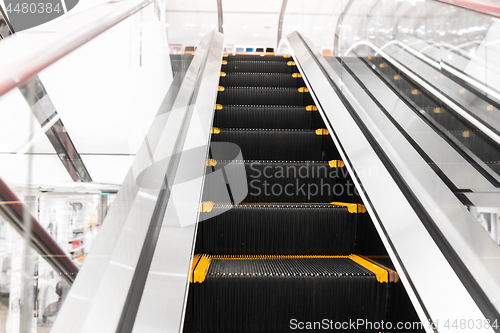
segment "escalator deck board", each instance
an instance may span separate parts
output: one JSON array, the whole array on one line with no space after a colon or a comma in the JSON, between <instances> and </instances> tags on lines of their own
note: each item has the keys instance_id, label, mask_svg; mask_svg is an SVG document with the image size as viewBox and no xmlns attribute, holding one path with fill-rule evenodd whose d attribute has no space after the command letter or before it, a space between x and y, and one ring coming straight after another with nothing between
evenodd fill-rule
<instances>
[{"instance_id":1,"label":"escalator deck board","mask_svg":"<svg viewBox=\"0 0 500 333\"><path fill-rule=\"evenodd\" d=\"M231 72L229 73L224 73L224 76L221 76L219 83L220 86L229 87L235 87L239 86L244 87L283 87L294 88L305 87L305 84L302 78L294 77L294 74L270 73L251 73Z\"/></svg>"},{"instance_id":2,"label":"escalator deck board","mask_svg":"<svg viewBox=\"0 0 500 333\"><path fill-rule=\"evenodd\" d=\"M264 55L266 56L256 55L226 55L228 56L224 56L223 60L225 60L229 62L232 61L261 61L266 62L270 61L287 62L293 60L291 57L287 56L287 57L282 56Z\"/></svg>"},{"instance_id":3,"label":"escalator deck board","mask_svg":"<svg viewBox=\"0 0 500 333\"><path fill-rule=\"evenodd\" d=\"M314 104L313 100L309 93L305 92L300 92L299 89L293 88L269 87L224 87L224 90L219 92L217 96L217 104L228 105L280 105L303 106Z\"/></svg>"},{"instance_id":4,"label":"escalator deck board","mask_svg":"<svg viewBox=\"0 0 500 333\"><path fill-rule=\"evenodd\" d=\"M211 138L212 142L231 142L238 145L241 149L242 155L245 160L294 161L327 161L341 158L331 139L328 135L318 135L317 130L281 129L220 129L219 134L212 134Z\"/></svg>"},{"instance_id":5,"label":"escalator deck board","mask_svg":"<svg viewBox=\"0 0 500 333\"><path fill-rule=\"evenodd\" d=\"M200 267L200 271L205 269L206 275L194 274L192 282L204 277L202 283L191 283L190 288L195 292L190 294L191 312L187 313L188 318L197 318L185 326L185 331L196 332L288 332L293 330L290 326L290 320L294 318L310 321L320 321L325 318L331 318L337 321L348 321L353 318L363 318L373 321L386 320L385 313L389 283L380 283L376 274L351 259L357 256L311 257L300 256L294 257L279 257L267 256L248 258L239 255L235 258L204 258L204 264L209 263L208 268Z\"/></svg>"},{"instance_id":6,"label":"escalator deck board","mask_svg":"<svg viewBox=\"0 0 500 333\"><path fill-rule=\"evenodd\" d=\"M302 106L272 105L220 105L221 109L215 111L215 114L213 126L223 128L237 128L250 129L254 128L265 129L311 129L324 128L325 126L320 114L316 111L307 111L306 107Z\"/></svg>"},{"instance_id":7,"label":"escalator deck board","mask_svg":"<svg viewBox=\"0 0 500 333\"><path fill-rule=\"evenodd\" d=\"M221 71L228 73L231 72L243 72L266 73L286 73L291 74L299 72L295 65L289 65L289 63L284 61L270 61L266 60L256 61L257 60L249 61L244 61L235 60L229 61L221 67Z\"/></svg>"},{"instance_id":8,"label":"escalator deck board","mask_svg":"<svg viewBox=\"0 0 500 333\"><path fill-rule=\"evenodd\" d=\"M242 161L234 160L230 161L216 160L216 166L207 166L203 201L223 202L227 200L227 188L223 173L232 180L237 179L242 181L231 183L231 192L239 197L241 193L247 193L244 202L261 203L297 203L312 202L321 203L340 202L361 203L360 198L346 168L330 166L330 162L284 162L262 161Z\"/></svg>"},{"instance_id":9,"label":"escalator deck board","mask_svg":"<svg viewBox=\"0 0 500 333\"><path fill-rule=\"evenodd\" d=\"M198 242L196 248L196 253L209 253L215 255L258 255L297 254L318 255L349 254L354 252L359 221L364 219L364 214L357 214L349 213L346 207L329 204L247 204L235 205L220 203L216 203L209 212L202 212L200 217L204 220L198 224Z\"/></svg>"}]
</instances>

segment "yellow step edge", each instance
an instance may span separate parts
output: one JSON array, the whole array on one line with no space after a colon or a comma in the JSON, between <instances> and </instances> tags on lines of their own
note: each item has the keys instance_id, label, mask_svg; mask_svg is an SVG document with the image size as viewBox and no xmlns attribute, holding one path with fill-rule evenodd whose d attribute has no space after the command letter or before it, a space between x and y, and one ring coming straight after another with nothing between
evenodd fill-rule
<instances>
[{"instance_id":1,"label":"yellow step edge","mask_svg":"<svg viewBox=\"0 0 500 333\"><path fill-rule=\"evenodd\" d=\"M287 64L289 66L295 66L296 65L294 61L288 61Z\"/></svg>"},{"instance_id":2,"label":"yellow step edge","mask_svg":"<svg viewBox=\"0 0 500 333\"><path fill-rule=\"evenodd\" d=\"M228 63L227 60L222 60L222 65L226 65Z\"/></svg>"},{"instance_id":3,"label":"yellow step edge","mask_svg":"<svg viewBox=\"0 0 500 333\"><path fill-rule=\"evenodd\" d=\"M224 57L228 57L228 53L224 53L223 56Z\"/></svg>"},{"instance_id":4,"label":"yellow step edge","mask_svg":"<svg viewBox=\"0 0 500 333\"><path fill-rule=\"evenodd\" d=\"M201 283L205 280L208 269L210 265L211 257L208 255L203 254L205 255L202 255L198 262L198 263L194 269L193 278L193 283Z\"/></svg>"},{"instance_id":5,"label":"yellow step edge","mask_svg":"<svg viewBox=\"0 0 500 333\"><path fill-rule=\"evenodd\" d=\"M328 135L329 133L330 132L326 129L318 129L314 132L318 135Z\"/></svg>"},{"instance_id":6,"label":"yellow step edge","mask_svg":"<svg viewBox=\"0 0 500 333\"><path fill-rule=\"evenodd\" d=\"M222 86L218 86L218 91L221 92L225 90L226 89Z\"/></svg>"},{"instance_id":7,"label":"yellow step edge","mask_svg":"<svg viewBox=\"0 0 500 333\"><path fill-rule=\"evenodd\" d=\"M210 257L211 259L234 260L257 259L292 259L315 258L351 258L346 255L215 255Z\"/></svg>"},{"instance_id":8,"label":"yellow step edge","mask_svg":"<svg viewBox=\"0 0 500 333\"><path fill-rule=\"evenodd\" d=\"M202 212L211 212L215 203L211 201L204 201L206 202L201 202L200 205L199 211Z\"/></svg>"},{"instance_id":9,"label":"yellow step edge","mask_svg":"<svg viewBox=\"0 0 500 333\"><path fill-rule=\"evenodd\" d=\"M300 78L303 76L299 73L293 73L292 76L294 78Z\"/></svg>"},{"instance_id":10,"label":"yellow step edge","mask_svg":"<svg viewBox=\"0 0 500 333\"><path fill-rule=\"evenodd\" d=\"M388 273L388 278L390 283L396 283L400 280L399 275L397 272L385 266L378 263L370 258L363 256L359 255L359 257L360 257L387 271Z\"/></svg>"},{"instance_id":11,"label":"yellow step edge","mask_svg":"<svg viewBox=\"0 0 500 333\"><path fill-rule=\"evenodd\" d=\"M466 138L470 137L470 132L468 131L463 131L462 134L463 137Z\"/></svg>"},{"instance_id":12,"label":"yellow step edge","mask_svg":"<svg viewBox=\"0 0 500 333\"><path fill-rule=\"evenodd\" d=\"M357 212L362 213L366 212L365 206L360 204L345 203L339 202L316 202L318 203L310 202L253 202L251 203L238 204L234 206L240 206L263 205L319 205L325 205L343 206L350 207L347 205L352 205L353 209L352 210L352 214ZM228 205L232 202L214 202L208 201L203 203L209 203L213 206L217 204ZM201 207L200 210L201 212Z\"/></svg>"},{"instance_id":13,"label":"yellow step edge","mask_svg":"<svg viewBox=\"0 0 500 333\"><path fill-rule=\"evenodd\" d=\"M283 58L291 58L291 56L289 55L283 55Z\"/></svg>"},{"instance_id":14,"label":"yellow step edge","mask_svg":"<svg viewBox=\"0 0 500 333\"><path fill-rule=\"evenodd\" d=\"M349 255L349 258L358 264L369 270L375 274L378 282L383 283L388 283L389 281L388 277L389 275L387 271L367 260L360 257L356 255Z\"/></svg>"},{"instance_id":15,"label":"yellow step edge","mask_svg":"<svg viewBox=\"0 0 500 333\"><path fill-rule=\"evenodd\" d=\"M348 208L348 212L351 213L364 213L366 212L366 208L364 205L360 204L353 203L335 202L331 202L331 204L336 205L344 206Z\"/></svg>"},{"instance_id":16,"label":"yellow step edge","mask_svg":"<svg viewBox=\"0 0 500 333\"><path fill-rule=\"evenodd\" d=\"M226 75L226 73L221 71L220 74L221 77L225 77Z\"/></svg>"},{"instance_id":17,"label":"yellow step edge","mask_svg":"<svg viewBox=\"0 0 500 333\"><path fill-rule=\"evenodd\" d=\"M310 105L306 106L306 111L318 111L318 108L314 105Z\"/></svg>"},{"instance_id":18,"label":"yellow step edge","mask_svg":"<svg viewBox=\"0 0 500 333\"><path fill-rule=\"evenodd\" d=\"M214 110L222 110L223 106L220 104L216 104L214 108L216 109Z\"/></svg>"},{"instance_id":19,"label":"yellow step edge","mask_svg":"<svg viewBox=\"0 0 500 333\"><path fill-rule=\"evenodd\" d=\"M192 270L191 278L190 279L191 283L202 283L205 279L212 259L225 260L235 260L258 259L291 259L314 258L323 258L327 259L348 258L365 268L374 273L378 282L383 283L389 283L389 272L373 262L354 254L348 255L216 255L212 256L205 254L198 254L193 257L191 264Z\"/></svg>"},{"instance_id":20,"label":"yellow step edge","mask_svg":"<svg viewBox=\"0 0 500 333\"><path fill-rule=\"evenodd\" d=\"M436 107L433 109L434 113L440 113L440 108L438 107Z\"/></svg>"},{"instance_id":21,"label":"yellow step edge","mask_svg":"<svg viewBox=\"0 0 500 333\"><path fill-rule=\"evenodd\" d=\"M343 161L339 160L332 160L328 162L330 167L334 168L335 167L344 167L345 165Z\"/></svg>"},{"instance_id":22,"label":"yellow step edge","mask_svg":"<svg viewBox=\"0 0 500 333\"><path fill-rule=\"evenodd\" d=\"M208 159L206 162L206 166L215 166L217 165L217 161L213 159Z\"/></svg>"},{"instance_id":23,"label":"yellow step edge","mask_svg":"<svg viewBox=\"0 0 500 333\"><path fill-rule=\"evenodd\" d=\"M309 92L308 88L304 87L300 87L299 89L298 87L298 91L302 93L306 93Z\"/></svg>"},{"instance_id":24,"label":"yellow step edge","mask_svg":"<svg viewBox=\"0 0 500 333\"><path fill-rule=\"evenodd\" d=\"M194 281L194 272L195 268L198 263L199 259L201 258L201 254L195 254L191 261L191 266L190 282L193 283Z\"/></svg>"},{"instance_id":25,"label":"yellow step edge","mask_svg":"<svg viewBox=\"0 0 500 333\"><path fill-rule=\"evenodd\" d=\"M211 134L218 134L220 133L220 129L216 127L212 127L211 132Z\"/></svg>"}]
</instances>

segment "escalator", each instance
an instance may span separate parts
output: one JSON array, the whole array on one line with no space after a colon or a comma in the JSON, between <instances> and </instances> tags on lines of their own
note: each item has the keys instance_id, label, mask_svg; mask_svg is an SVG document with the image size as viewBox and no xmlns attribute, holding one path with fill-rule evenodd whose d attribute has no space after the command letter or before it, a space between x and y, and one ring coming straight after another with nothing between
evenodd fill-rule
<instances>
[{"instance_id":1,"label":"escalator","mask_svg":"<svg viewBox=\"0 0 500 333\"><path fill-rule=\"evenodd\" d=\"M206 177L191 274L184 328L184 332L283 332L297 329L341 331L399 331L392 327L379 325L389 322L420 322L360 197L293 59L286 56L224 56L213 125L210 155L207 162ZM243 160L229 160L213 146L220 142L230 142L240 146ZM227 179L246 176L248 194L242 203L235 202L232 192L240 192ZM222 171L226 186L220 186L209 175ZM358 319L364 320L355 327L347 324ZM423 329L414 327L403 330L417 332Z\"/></svg>"},{"instance_id":2,"label":"escalator","mask_svg":"<svg viewBox=\"0 0 500 333\"><path fill-rule=\"evenodd\" d=\"M471 164L478 166L468 155L476 156L488 166L486 167L500 176L500 146L483 132L433 95L407 75L399 70L392 64L381 57L371 57L360 58L366 65L392 89L397 92L412 107L415 112L434 128L437 132L441 132L449 144L453 146L469 159ZM478 100L471 108L472 112L486 111L492 114L499 105L461 82L464 87L458 90L458 94L465 94L470 91L476 94ZM354 65L347 57L343 60L347 67ZM494 182L499 187L498 180ZM473 110L474 106L478 111ZM439 79L435 75L434 79Z\"/></svg>"}]
</instances>

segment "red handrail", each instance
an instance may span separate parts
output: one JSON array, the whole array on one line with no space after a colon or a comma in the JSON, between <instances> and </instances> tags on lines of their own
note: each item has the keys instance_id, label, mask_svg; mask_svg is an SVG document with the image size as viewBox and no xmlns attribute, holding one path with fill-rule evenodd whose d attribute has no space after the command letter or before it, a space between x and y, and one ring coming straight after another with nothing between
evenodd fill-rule
<instances>
[{"instance_id":1,"label":"red handrail","mask_svg":"<svg viewBox=\"0 0 500 333\"><path fill-rule=\"evenodd\" d=\"M491 16L500 18L500 2L494 1L483 0L483 1L459 0L433 0L438 2L447 4L461 8L473 11L479 13Z\"/></svg>"}]
</instances>

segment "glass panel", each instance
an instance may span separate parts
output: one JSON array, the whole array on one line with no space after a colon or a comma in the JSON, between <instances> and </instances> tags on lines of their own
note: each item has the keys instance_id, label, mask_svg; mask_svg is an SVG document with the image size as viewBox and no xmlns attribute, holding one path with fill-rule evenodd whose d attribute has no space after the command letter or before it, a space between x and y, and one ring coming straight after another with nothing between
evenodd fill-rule
<instances>
[{"instance_id":1,"label":"glass panel","mask_svg":"<svg viewBox=\"0 0 500 333\"><path fill-rule=\"evenodd\" d=\"M178 91L201 38L218 27L216 2L182 1L155 2L106 31L39 73L26 84L0 97L0 177L21 201L0 203L1 207L10 208L24 204L43 229L67 255L77 267L82 267L117 193L132 164L147 132L168 96ZM12 218L0 218L0 332L49 332L71 286L63 278L49 263L32 248L26 248L26 239L12 225ZM48 24L25 32L25 36L47 33L63 35L64 25ZM70 15L78 15L92 6L87 3L73 10Z\"/></svg>"}]
</instances>

